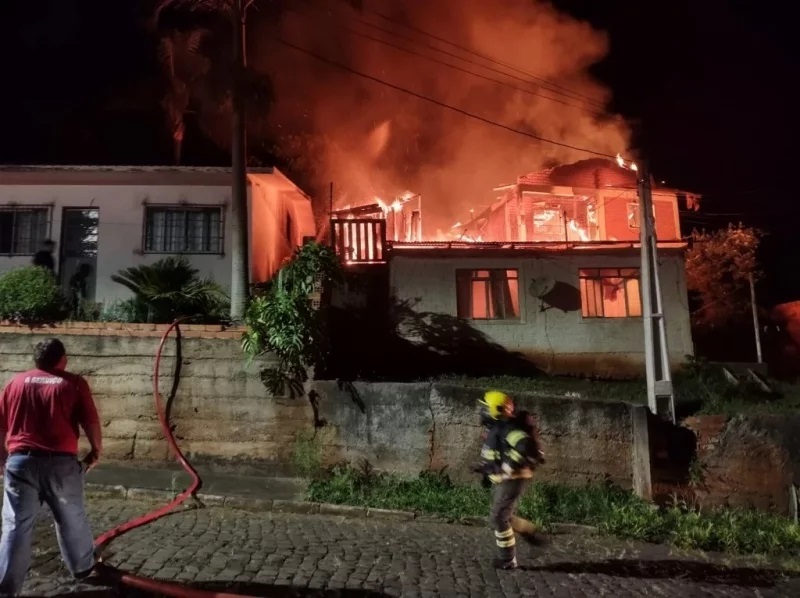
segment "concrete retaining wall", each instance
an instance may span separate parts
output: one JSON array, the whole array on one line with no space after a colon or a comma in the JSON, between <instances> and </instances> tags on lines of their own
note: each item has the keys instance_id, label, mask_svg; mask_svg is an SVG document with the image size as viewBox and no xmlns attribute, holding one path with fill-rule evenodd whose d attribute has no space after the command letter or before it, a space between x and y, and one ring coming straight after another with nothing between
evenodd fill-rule
<instances>
[{"instance_id":1,"label":"concrete retaining wall","mask_svg":"<svg viewBox=\"0 0 800 598\"><path fill-rule=\"evenodd\" d=\"M307 400L270 397L259 379L260 363L247 366L237 341L241 332L193 327L185 328L181 344L180 379L170 417L185 453L199 463L254 473L291 473L299 442L317 453L324 464L367 460L378 469L415 475L423 470L447 468L456 478L474 479L468 470L479 454L480 432L475 405L482 390L426 383L415 384L355 383L351 392L334 382L316 382L320 417L328 422L311 444L301 438L313 430L313 412ZM14 373L31 367L31 347L47 332L57 332L70 353L70 369L87 377L94 391L104 427L107 459L134 461L143 465L159 465L169 458L153 406L152 387L153 357L163 328L83 325L46 332L0 326L0 379L6 380ZM517 395L517 404L539 412L548 465L540 471L543 478L577 484L608 479L630 488L632 475L632 437L629 405ZM161 394L170 395L176 360L176 341L168 341L162 364Z\"/></svg>"}]
</instances>

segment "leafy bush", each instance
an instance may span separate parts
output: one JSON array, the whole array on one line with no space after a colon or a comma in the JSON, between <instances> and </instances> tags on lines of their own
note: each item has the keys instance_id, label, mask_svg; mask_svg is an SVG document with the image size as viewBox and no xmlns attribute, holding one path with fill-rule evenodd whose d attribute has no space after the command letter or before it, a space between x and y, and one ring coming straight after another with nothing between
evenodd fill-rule
<instances>
[{"instance_id":1,"label":"leafy bush","mask_svg":"<svg viewBox=\"0 0 800 598\"><path fill-rule=\"evenodd\" d=\"M100 317L100 321L109 322L132 323L142 322L146 322L149 315L149 307L138 299L134 298L116 301L104 310Z\"/></svg>"},{"instance_id":2,"label":"leafy bush","mask_svg":"<svg viewBox=\"0 0 800 598\"><path fill-rule=\"evenodd\" d=\"M112 276L112 280L122 285L135 294L132 302L117 305L120 314L125 317L133 317L149 323L169 323L179 317L194 316L198 322L219 322L225 318L229 308L229 299L222 287L210 279L201 277L198 270L182 257L168 257L158 261L153 264L127 268Z\"/></svg>"},{"instance_id":3,"label":"leafy bush","mask_svg":"<svg viewBox=\"0 0 800 598\"><path fill-rule=\"evenodd\" d=\"M320 364L327 353L325 321L320 312L313 307L310 296L318 282L324 284L341 279L342 274L340 262L331 248L311 242L298 249L290 262L279 271L277 277L258 295L252 300L245 315L248 330L243 337L242 346L245 354L251 359L270 352L278 358L278 367L265 368L262 372L262 380L271 393L278 396L288 394L293 397L302 396L308 368Z\"/></svg>"},{"instance_id":4,"label":"leafy bush","mask_svg":"<svg viewBox=\"0 0 800 598\"><path fill-rule=\"evenodd\" d=\"M8 320L26 324L47 323L65 319L68 313L65 298L61 289L52 273L44 268L32 266L12 270L0 275L0 319Z\"/></svg>"},{"instance_id":5,"label":"leafy bush","mask_svg":"<svg viewBox=\"0 0 800 598\"><path fill-rule=\"evenodd\" d=\"M535 482L520 502L518 514L546 528L555 523L571 523L596 526L600 532L626 539L672 544L680 548L747 554L800 555L800 527L787 519L763 512L740 509L717 509L705 514L678 502L666 508L659 509L617 486L603 485L575 488ZM407 510L441 515L455 519L489 516L490 492L477 485L454 484L445 474L425 472L416 479L375 473L366 468L359 470L339 466L325 476L311 479L308 489L308 500L368 507Z\"/></svg>"}]
</instances>

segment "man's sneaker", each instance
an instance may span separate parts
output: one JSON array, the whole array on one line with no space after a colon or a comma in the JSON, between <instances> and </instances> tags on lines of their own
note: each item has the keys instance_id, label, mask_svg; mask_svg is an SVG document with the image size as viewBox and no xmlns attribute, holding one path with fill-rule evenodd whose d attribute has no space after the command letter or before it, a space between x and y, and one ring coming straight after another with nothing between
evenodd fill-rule
<instances>
[{"instance_id":1,"label":"man's sneaker","mask_svg":"<svg viewBox=\"0 0 800 598\"><path fill-rule=\"evenodd\" d=\"M514 570L518 569L518 564L516 558L511 559L513 560L507 561L500 559L495 559L494 563L495 569L506 570Z\"/></svg>"}]
</instances>

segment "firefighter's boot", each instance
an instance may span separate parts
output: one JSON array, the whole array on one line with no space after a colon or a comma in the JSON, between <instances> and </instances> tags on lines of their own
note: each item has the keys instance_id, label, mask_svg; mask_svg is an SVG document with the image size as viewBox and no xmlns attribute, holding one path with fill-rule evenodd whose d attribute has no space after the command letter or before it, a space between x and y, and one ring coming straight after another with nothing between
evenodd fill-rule
<instances>
[{"instance_id":1,"label":"firefighter's boot","mask_svg":"<svg viewBox=\"0 0 800 598\"><path fill-rule=\"evenodd\" d=\"M518 535L527 543L535 546L543 543L541 539L537 534L538 529L535 524L527 520L517 516L512 516L510 522L512 529Z\"/></svg>"},{"instance_id":2,"label":"firefighter's boot","mask_svg":"<svg viewBox=\"0 0 800 598\"><path fill-rule=\"evenodd\" d=\"M514 531L510 526L508 529L501 531L494 531L495 538L498 549L498 557L495 561L495 567L499 569L512 570L518 567L516 556L516 547Z\"/></svg>"}]
</instances>

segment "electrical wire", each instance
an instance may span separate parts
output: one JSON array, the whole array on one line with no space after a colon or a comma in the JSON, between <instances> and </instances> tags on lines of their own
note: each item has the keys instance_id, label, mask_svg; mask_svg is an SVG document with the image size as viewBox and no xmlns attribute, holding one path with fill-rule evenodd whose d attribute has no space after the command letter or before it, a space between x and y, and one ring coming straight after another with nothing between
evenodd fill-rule
<instances>
[{"instance_id":1,"label":"electrical wire","mask_svg":"<svg viewBox=\"0 0 800 598\"><path fill-rule=\"evenodd\" d=\"M534 82L468 59L428 43L422 44L427 48L453 58L528 84L536 85L554 93L573 99L591 104L598 108L604 108L604 103L579 92L572 90L566 86L549 81L543 78L527 72L466 47L418 28L402 23L375 11L363 8L363 12L373 14L384 20L396 25L453 47L483 59L487 61L521 73L539 82ZM368 27L414 44L421 44L418 40L402 35L395 31L381 27L362 18L356 18L356 20ZM552 89L544 86L550 86L557 89ZM560 92L558 88L566 90Z\"/></svg>"},{"instance_id":2,"label":"electrical wire","mask_svg":"<svg viewBox=\"0 0 800 598\"><path fill-rule=\"evenodd\" d=\"M615 159L617 156L553 140L507 125L489 119L403 87L388 82L380 78L362 72L338 62L324 57L314 52L291 43L281 38L276 38L278 42L298 52L314 58L319 61L339 68L352 74L404 93L443 108L448 109L483 123L545 143L581 152L608 158Z\"/></svg>"},{"instance_id":3,"label":"electrical wire","mask_svg":"<svg viewBox=\"0 0 800 598\"><path fill-rule=\"evenodd\" d=\"M610 120L619 120L618 116L613 116L587 109L585 106L574 104L562 99L550 97L533 90L523 88L501 80L487 76L435 58L425 54L361 32L343 25L337 25L337 28L352 34L393 48L411 55L416 56L447 67L502 86L524 93L580 110L598 118L604 118ZM322 22L322 18L309 15L296 9L286 8L287 12L299 15L307 19Z\"/></svg>"}]
</instances>

